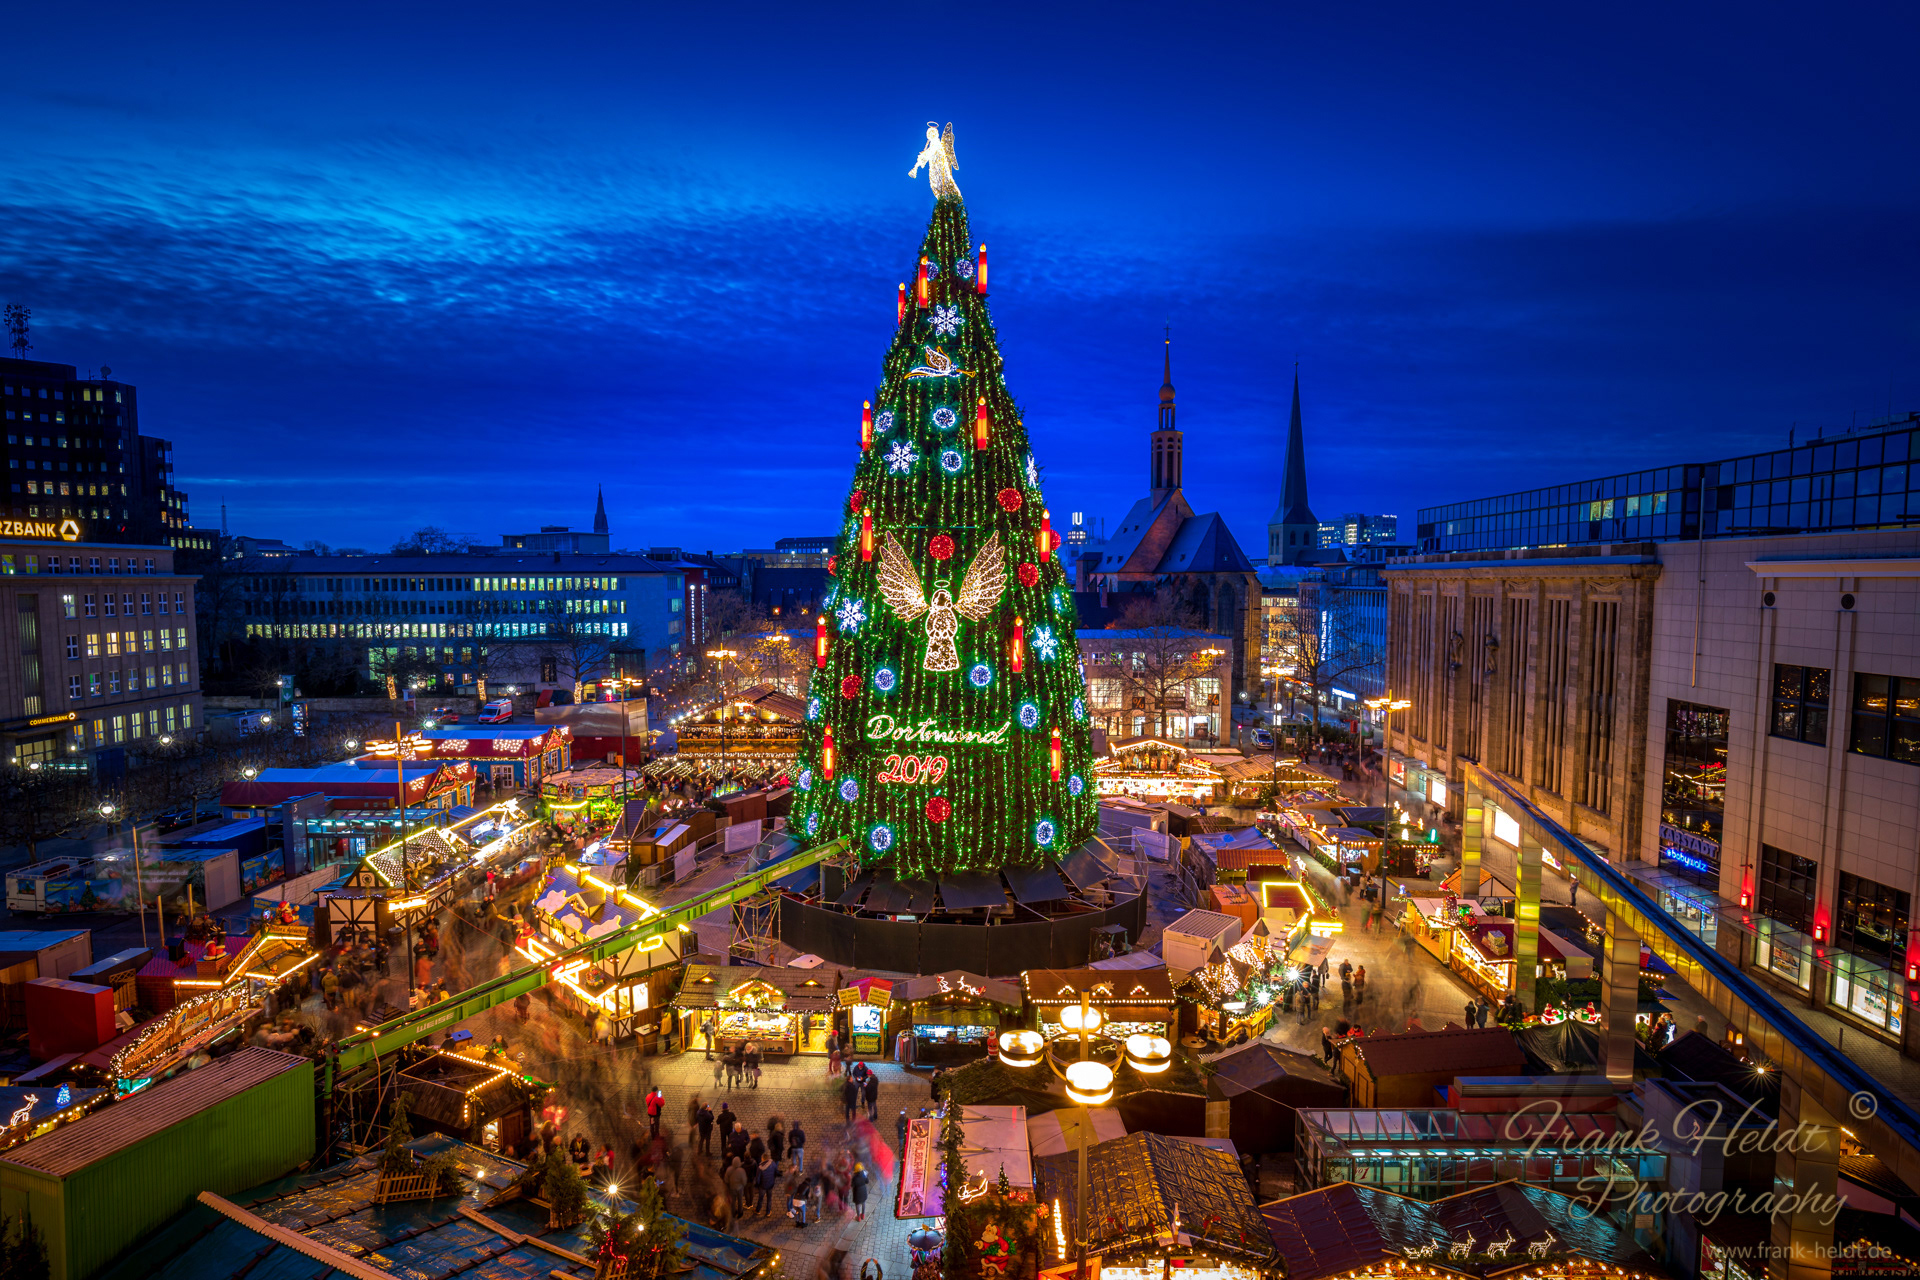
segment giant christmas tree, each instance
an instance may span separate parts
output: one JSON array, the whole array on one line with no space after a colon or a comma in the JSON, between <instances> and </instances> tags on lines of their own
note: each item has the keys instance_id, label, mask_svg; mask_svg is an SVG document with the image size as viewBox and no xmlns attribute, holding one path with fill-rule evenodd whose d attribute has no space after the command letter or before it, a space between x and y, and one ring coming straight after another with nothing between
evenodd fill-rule
<instances>
[{"instance_id":1,"label":"giant christmas tree","mask_svg":"<svg viewBox=\"0 0 1920 1280\"><path fill-rule=\"evenodd\" d=\"M1075 636L1074 606L1018 406L1007 389L987 305L985 248L976 251L951 169L951 126L944 141L928 130L936 202L878 389L861 413L860 446L824 613L818 623L794 823L810 844L843 839L868 863L889 863L900 878L1036 863L1068 853L1096 832L1097 814L1084 683Z\"/></svg>"}]
</instances>

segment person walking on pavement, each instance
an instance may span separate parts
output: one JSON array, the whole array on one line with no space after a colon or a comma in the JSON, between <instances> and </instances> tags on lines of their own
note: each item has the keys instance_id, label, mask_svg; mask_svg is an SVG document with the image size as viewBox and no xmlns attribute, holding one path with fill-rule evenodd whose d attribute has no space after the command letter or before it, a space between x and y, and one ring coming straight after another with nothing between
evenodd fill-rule
<instances>
[{"instance_id":1,"label":"person walking on pavement","mask_svg":"<svg viewBox=\"0 0 1920 1280\"><path fill-rule=\"evenodd\" d=\"M769 1160L760 1165L755 1183L757 1193L754 1208L755 1214L761 1216L770 1215L772 1193L779 1177L777 1160Z\"/></svg>"},{"instance_id":2,"label":"person walking on pavement","mask_svg":"<svg viewBox=\"0 0 1920 1280\"><path fill-rule=\"evenodd\" d=\"M850 1073L842 1081L842 1096L845 1122L850 1124L854 1118L860 1102L860 1086Z\"/></svg>"},{"instance_id":3,"label":"person walking on pavement","mask_svg":"<svg viewBox=\"0 0 1920 1280\"><path fill-rule=\"evenodd\" d=\"M645 1102L646 1113L649 1120L650 1136L657 1138L660 1134L660 1123L665 1101L664 1096L656 1086L647 1094Z\"/></svg>"},{"instance_id":4,"label":"person walking on pavement","mask_svg":"<svg viewBox=\"0 0 1920 1280\"><path fill-rule=\"evenodd\" d=\"M1365 997L1366 971L1364 965L1357 969L1354 979L1355 1004L1363 1003Z\"/></svg>"},{"instance_id":5,"label":"person walking on pavement","mask_svg":"<svg viewBox=\"0 0 1920 1280\"><path fill-rule=\"evenodd\" d=\"M1465 1023L1468 1028L1477 1027L1479 1008L1476 1000L1469 999L1465 1006Z\"/></svg>"},{"instance_id":6,"label":"person walking on pavement","mask_svg":"<svg viewBox=\"0 0 1920 1280\"><path fill-rule=\"evenodd\" d=\"M1577 906L1578 884L1576 880L1570 882L1570 889L1569 906Z\"/></svg>"},{"instance_id":7,"label":"person walking on pavement","mask_svg":"<svg viewBox=\"0 0 1920 1280\"><path fill-rule=\"evenodd\" d=\"M711 1141L715 1120L714 1114L710 1107L703 1103L696 1117L699 1139L699 1152L710 1155L712 1150Z\"/></svg>"},{"instance_id":8,"label":"person walking on pavement","mask_svg":"<svg viewBox=\"0 0 1920 1280\"><path fill-rule=\"evenodd\" d=\"M870 1071L867 1076L862 1086L868 1117L872 1121L877 1122L878 1116L879 1081L876 1073Z\"/></svg>"},{"instance_id":9,"label":"person walking on pavement","mask_svg":"<svg viewBox=\"0 0 1920 1280\"><path fill-rule=\"evenodd\" d=\"M737 1216L743 1213L745 1208L745 1197L749 1183L747 1173L742 1162L738 1159L732 1159L726 1172L725 1181L733 1214Z\"/></svg>"},{"instance_id":10,"label":"person walking on pavement","mask_svg":"<svg viewBox=\"0 0 1920 1280\"><path fill-rule=\"evenodd\" d=\"M869 1182L868 1175L863 1163L855 1163L851 1184L851 1194L856 1213L856 1221L864 1221Z\"/></svg>"},{"instance_id":11,"label":"person walking on pavement","mask_svg":"<svg viewBox=\"0 0 1920 1280\"><path fill-rule=\"evenodd\" d=\"M788 1152L795 1170L800 1171L804 1169L806 1135L802 1125L797 1119L788 1131L786 1139Z\"/></svg>"},{"instance_id":12,"label":"person walking on pavement","mask_svg":"<svg viewBox=\"0 0 1920 1280\"><path fill-rule=\"evenodd\" d=\"M902 1176L904 1173L904 1163L906 1152L907 1135L909 1130L909 1119L906 1111L903 1107L899 1112L896 1122L897 1145L900 1151Z\"/></svg>"},{"instance_id":13,"label":"person walking on pavement","mask_svg":"<svg viewBox=\"0 0 1920 1280\"><path fill-rule=\"evenodd\" d=\"M728 1149L732 1133L738 1121L737 1116L731 1112L729 1104L723 1101L716 1119L719 1130L721 1155L725 1155Z\"/></svg>"},{"instance_id":14,"label":"person walking on pavement","mask_svg":"<svg viewBox=\"0 0 1920 1280\"><path fill-rule=\"evenodd\" d=\"M768 1125L767 1144L771 1158L776 1168L780 1166L784 1157L786 1136L783 1123L777 1116L769 1119Z\"/></svg>"}]
</instances>

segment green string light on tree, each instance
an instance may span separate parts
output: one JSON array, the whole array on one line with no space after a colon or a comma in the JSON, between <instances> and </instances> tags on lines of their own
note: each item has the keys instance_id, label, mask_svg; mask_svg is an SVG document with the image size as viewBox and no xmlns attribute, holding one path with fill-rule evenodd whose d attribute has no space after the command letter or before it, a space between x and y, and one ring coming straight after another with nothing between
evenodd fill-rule
<instances>
[{"instance_id":1,"label":"green string light on tree","mask_svg":"<svg viewBox=\"0 0 1920 1280\"><path fill-rule=\"evenodd\" d=\"M812 844L843 838L869 863L890 862L902 878L1037 863L1066 854L1096 834L1097 814L1085 694L1072 599L1018 406L1007 389L984 288L985 248L972 242L962 201L951 187L937 198L879 386L847 440L860 449L832 570L835 578L822 629L825 656L813 673L795 826Z\"/></svg>"}]
</instances>

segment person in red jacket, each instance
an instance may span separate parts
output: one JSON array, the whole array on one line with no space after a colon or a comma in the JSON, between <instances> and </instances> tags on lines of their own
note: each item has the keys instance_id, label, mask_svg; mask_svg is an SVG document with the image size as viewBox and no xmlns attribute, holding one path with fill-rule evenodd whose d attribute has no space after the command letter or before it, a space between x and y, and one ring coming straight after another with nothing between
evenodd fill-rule
<instances>
[{"instance_id":1,"label":"person in red jacket","mask_svg":"<svg viewBox=\"0 0 1920 1280\"><path fill-rule=\"evenodd\" d=\"M660 1131L660 1120L662 1111L664 1107L664 1095L656 1086L646 1097L646 1109L649 1120L651 1135L657 1137Z\"/></svg>"}]
</instances>

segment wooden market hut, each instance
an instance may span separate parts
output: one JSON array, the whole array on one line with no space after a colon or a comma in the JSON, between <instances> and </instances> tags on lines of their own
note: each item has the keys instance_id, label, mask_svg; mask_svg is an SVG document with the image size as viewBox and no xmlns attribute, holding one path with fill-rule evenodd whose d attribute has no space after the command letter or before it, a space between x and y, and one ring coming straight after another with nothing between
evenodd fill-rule
<instances>
[{"instance_id":1,"label":"wooden market hut","mask_svg":"<svg viewBox=\"0 0 1920 1280\"><path fill-rule=\"evenodd\" d=\"M1256 1154L1292 1150L1298 1108L1338 1108L1346 1106L1347 1086L1334 1080L1316 1059L1257 1040L1237 1050L1213 1059L1208 1088L1210 1136L1230 1137L1239 1152ZM1225 1132L1212 1132L1221 1128L1217 1111L1225 1110Z\"/></svg>"},{"instance_id":2,"label":"wooden market hut","mask_svg":"<svg viewBox=\"0 0 1920 1280\"><path fill-rule=\"evenodd\" d=\"M529 1105L545 1088L531 1084L509 1067L454 1053L432 1050L418 1053L414 1061L399 1072L394 1088L411 1099L407 1108L417 1131L437 1132L476 1145L504 1152L518 1149L529 1135Z\"/></svg>"},{"instance_id":3,"label":"wooden market hut","mask_svg":"<svg viewBox=\"0 0 1920 1280\"><path fill-rule=\"evenodd\" d=\"M900 1059L924 1066L958 1064L986 1057L999 1029L1017 1019L1024 1002L1019 987L1012 982L984 977L957 969L942 973L910 978L894 986L892 1028L896 1036L907 1035L907 1054Z\"/></svg>"},{"instance_id":4,"label":"wooden market hut","mask_svg":"<svg viewBox=\"0 0 1920 1280\"><path fill-rule=\"evenodd\" d=\"M1350 1039L1341 1049L1337 1070L1352 1088L1353 1108L1429 1107L1438 1105L1436 1091L1459 1076L1520 1075L1526 1071L1527 1058L1509 1030L1497 1027L1480 1029L1452 1029Z\"/></svg>"}]
</instances>

